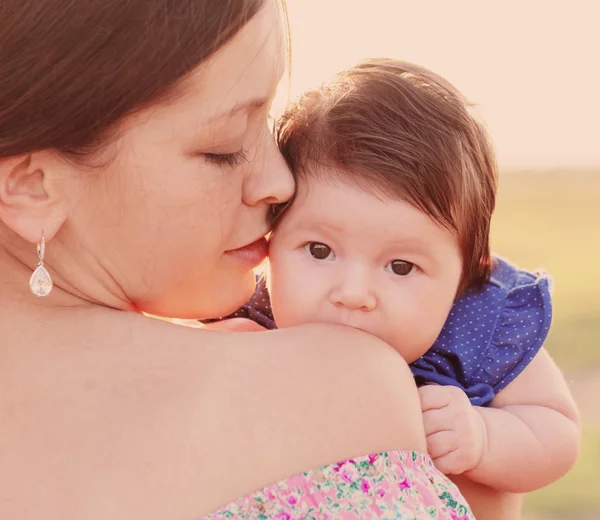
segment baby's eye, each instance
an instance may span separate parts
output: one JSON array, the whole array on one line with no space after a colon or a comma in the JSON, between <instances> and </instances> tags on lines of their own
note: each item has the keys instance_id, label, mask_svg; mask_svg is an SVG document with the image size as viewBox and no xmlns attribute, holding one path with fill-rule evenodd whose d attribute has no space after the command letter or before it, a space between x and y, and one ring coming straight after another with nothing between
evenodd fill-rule
<instances>
[{"instance_id":1,"label":"baby's eye","mask_svg":"<svg viewBox=\"0 0 600 520\"><path fill-rule=\"evenodd\" d=\"M334 259L334 254L330 247L325 244L317 242L310 242L304 246L307 251L314 258L319 260Z\"/></svg>"},{"instance_id":2,"label":"baby's eye","mask_svg":"<svg viewBox=\"0 0 600 520\"><path fill-rule=\"evenodd\" d=\"M417 268L415 264L402 260L394 260L385 267L394 274L401 276L407 276Z\"/></svg>"}]
</instances>

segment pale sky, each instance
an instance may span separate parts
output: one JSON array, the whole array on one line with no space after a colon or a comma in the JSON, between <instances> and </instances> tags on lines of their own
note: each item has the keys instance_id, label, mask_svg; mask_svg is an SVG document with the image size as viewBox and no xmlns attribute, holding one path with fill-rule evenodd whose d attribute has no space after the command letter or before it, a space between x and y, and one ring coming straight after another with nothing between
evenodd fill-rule
<instances>
[{"instance_id":1,"label":"pale sky","mask_svg":"<svg viewBox=\"0 0 600 520\"><path fill-rule=\"evenodd\" d=\"M500 166L505 169L531 169L600 168L600 0L505 0L501 1L481 0L287 0L291 24L293 48L292 95L317 85L337 71L367 57L392 57L421 64L446 77L477 105L495 144Z\"/></svg>"}]
</instances>

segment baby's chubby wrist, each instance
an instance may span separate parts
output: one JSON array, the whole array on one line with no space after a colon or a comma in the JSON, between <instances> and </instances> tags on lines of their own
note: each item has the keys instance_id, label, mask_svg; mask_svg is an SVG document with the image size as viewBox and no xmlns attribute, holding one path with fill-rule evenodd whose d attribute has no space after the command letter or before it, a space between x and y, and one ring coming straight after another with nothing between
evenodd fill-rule
<instances>
[{"instance_id":1,"label":"baby's chubby wrist","mask_svg":"<svg viewBox=\"0 0 600 520\"><path fill-rule=\"evenodd\" d=\"M473 465L471 468L465 471L465 476L481 470L485 465L489 450L488 433L488 426L485 417L485 408L473 405L472 410L475 418L475 422L478 426L476 436L477 434L477 446L479 446L478 452Z\"/></svg>"}]
</instances>

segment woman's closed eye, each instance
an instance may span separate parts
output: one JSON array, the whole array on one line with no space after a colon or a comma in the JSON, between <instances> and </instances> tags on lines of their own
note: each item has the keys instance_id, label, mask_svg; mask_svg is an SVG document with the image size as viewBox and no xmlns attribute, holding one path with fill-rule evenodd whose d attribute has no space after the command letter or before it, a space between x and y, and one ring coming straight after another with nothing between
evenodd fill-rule
<instances>
[{"instance_id":1,"label":"woman's closed eye","mask_svg":"<svg viewBox=\"0 0 600 520\"><path fill-rule=\"evenodd\" d=\"M333 250L327 245L323 243L317 242L308 242L303 248L314 258L318 260L333 260L335 257Z\"/></svg>"},{"instance_id":2,"label":"woman's closed eye","mask_svg":"<svg viewBox=\"0 0 600 520\"><path fill-rule=\"evenodd\" d=\"M248 161L247 150L241 149L232 153L205 153L203 154L207 161L208 161L221 166L235 166L240 165Z\"/></svg>"},{"instance_id":3,"label":"woman's closed eye","mask_svg":"<svg viewBox=\"0 0 600 520\"><path fill-rule=\"evenodd\" d=\"M385 266L386 270L397 276L407 276L419 269L414 263L398 259L391 262Z\"/></svg>"}]
</instances>

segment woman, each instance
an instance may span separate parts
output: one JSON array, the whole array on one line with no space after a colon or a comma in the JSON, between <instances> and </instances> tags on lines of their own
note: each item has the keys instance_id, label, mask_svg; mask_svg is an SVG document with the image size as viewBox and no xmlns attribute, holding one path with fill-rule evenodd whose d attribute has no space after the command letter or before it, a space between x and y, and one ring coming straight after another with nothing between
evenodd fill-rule
<instances>
[{"instance_id":1,"label":"woman","mask_svg":"<svg viewBox=\"0 0 600 520\"><path fill-rule=\"evenodd\" d=\"M252 269L264 258L271 206L291 198L294 183L268 131L267 112L284 64L284 34L275 0L23 0L0 3L0 387L0 501L3 518L80 520L200 518L257 489L305 471L363 454L425 448L417 393L405 363L384 344L358 331L321 325L259 334L198 331L145 317L142 313L181 318L209 318L233 311L252 294L254 283ZM381 471L381 484L395 489L393 508L404 500L390 472ZM414 493L411 502L416 508L433 499ZM326 467L335 477L336 465Z\"/></svg>"}]
</instances>

